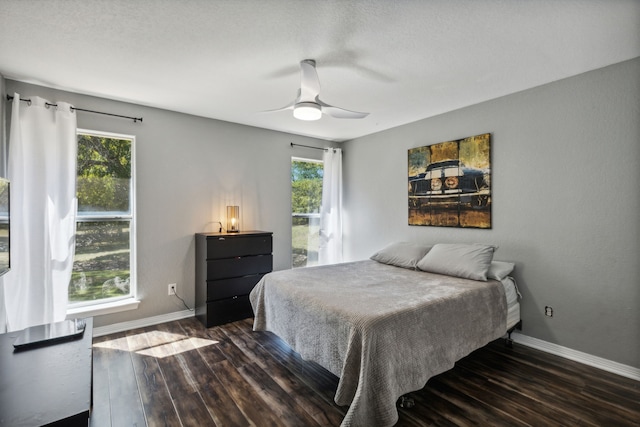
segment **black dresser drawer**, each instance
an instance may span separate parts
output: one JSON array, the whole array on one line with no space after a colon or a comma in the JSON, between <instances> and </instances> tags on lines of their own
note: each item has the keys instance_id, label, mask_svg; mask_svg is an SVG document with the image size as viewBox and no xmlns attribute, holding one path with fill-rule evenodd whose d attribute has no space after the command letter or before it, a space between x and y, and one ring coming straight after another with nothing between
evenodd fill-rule
<instances>
[{"instance_id":1,"label":"black dresser drawer","mask_svg":"<svg viewBox=\"0 0 640 427\"><path fill-rule=\"evenodd\" d=\"M239 296L206 303L206 315L205 326L209 327L226 323L254 316L248 295Z\"/></svg>"},{"instance_id":2,"label":"black dresser drawer","mask_svg":"<svg viewBox=\"0 0 640 427\"><path fill-rule=\"evenodd\" d=\"M240 257L225 259L207 260L207 280L216 280L255 274L266 273L272 271L272 254L262 255Z\"/></svg>"},{"instance_id":3,"label":"black dresser drawer","mask_svg":"<svg viewBox=\"0 0 640 427\"><path fill-rule=\"evenodd\" d=\"M207 295L208 301L229 298L236 296L249 294L254 287L265 274L256 274L253 275L227 279L207 281Z\"/></svg>"},{"instance_id":4,"label":"black dresser drawer","mask_svg":"<svg viewBox=\"0 0 640 427\"><path fill-rule=\"evenodd\" d=\"M272 253L272 235L244 236L240 235L236 237L209 237L207 240L207 259L213 259L266 254Z\"/></svg>"}]
</instances>

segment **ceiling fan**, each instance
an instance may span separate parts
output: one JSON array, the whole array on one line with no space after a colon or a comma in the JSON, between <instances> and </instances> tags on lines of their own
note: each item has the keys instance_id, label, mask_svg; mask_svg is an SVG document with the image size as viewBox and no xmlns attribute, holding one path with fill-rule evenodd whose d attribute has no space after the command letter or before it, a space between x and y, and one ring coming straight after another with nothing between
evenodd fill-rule
<instances>
[{"instance_id":1,"label":"ceiling fan","mask_svg":"<svg viewBox=\"0 0 640 427\"><path fill-rule=\"evenodd\" d=\"M301 77L301 85L295 100L283 108L267 111L274 112L288 110L292 109L295 118L308 121L320 119L323 113L335 118L354 119L358 119L366 117L369 113L356 112L329 105L319 99L320 85L316 69L316 60L308 59L300 61Z\"/></svg>"}]
</instances>

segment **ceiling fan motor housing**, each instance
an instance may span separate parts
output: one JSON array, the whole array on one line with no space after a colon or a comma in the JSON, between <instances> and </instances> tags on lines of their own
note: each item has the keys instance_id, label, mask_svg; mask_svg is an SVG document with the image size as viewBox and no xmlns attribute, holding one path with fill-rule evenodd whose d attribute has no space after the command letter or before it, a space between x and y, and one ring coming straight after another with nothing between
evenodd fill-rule
<instances>
[{"instance_id":1,"label":"ceiling fan motor housing","mask_svg":"<svg viewBox=\"0 0 640 427\"><path fill-rule=\"evenodd\" d=\"M311 121L320 119L322 115L322 110L319 104L312 102L300 102L294 105L293 113L294 117L301 120L306 120Z\"/></svg>"}]
</instances>

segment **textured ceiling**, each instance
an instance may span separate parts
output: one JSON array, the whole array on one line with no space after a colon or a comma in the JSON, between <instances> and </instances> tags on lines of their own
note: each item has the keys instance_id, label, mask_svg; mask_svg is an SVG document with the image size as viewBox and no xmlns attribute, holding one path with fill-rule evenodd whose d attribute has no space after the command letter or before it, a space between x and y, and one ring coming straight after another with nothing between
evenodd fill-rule
<instances>
[{"instance_id":1,"label":"textured ceiling","mask_svg":"<svg viewBox=\"0 0 640 427\"><path fill-rule=\"evenodd\" d=\"M344 1L264 0L100 0L0 0L0 72L7 78L82 93L280 131L340 141L366 135L640 56L640 0L398 0ZM313 123L295 120L290 111L266 114L261 111L283 107L295 98L300 82L298 62L307 58L316 59L323 101L343 108L371 113L366 119L348 120L325 117Z\"/></svg>"}]
</instances>

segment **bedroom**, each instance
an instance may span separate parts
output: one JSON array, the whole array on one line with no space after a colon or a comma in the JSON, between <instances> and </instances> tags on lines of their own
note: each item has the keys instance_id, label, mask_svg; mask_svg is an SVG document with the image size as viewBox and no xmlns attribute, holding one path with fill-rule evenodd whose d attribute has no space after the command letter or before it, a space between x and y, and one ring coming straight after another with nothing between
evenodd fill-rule
<instances>
[{"instance_id":1,"label":"bedroom","mask_svg":"<svg viewBox=\"0 0 640 427\"><path fill-rule=\"evenodd\" d=\"M638 264L640 240L637 217L640 201L635 182L640 164L640 131L638 123L640 61L636 54L628 60L554 82L465 107L342 143L345 153L345 259L363 259L391 241L460 242L475 241L500 245L495 258L517 262L516 275L523 296L522 315L525 324L521 338L555 353L572 353L638 376L640 353ZM242 192L242 220L250 228L274 231L274 270L288 269L290 260L289 170L291 155L309 157L308 151L293 152L289 142L322 147L327 141L153 108L49 87L46 79L31 84L5 75L1 94L32 93L47 99L64 100L85 108L144 117L143 125L95 115L78 115L79 127L137 136L138 222L138 291L142 300L139 309L95 317L95 326L109 332L114 325L134 326L145 319L171 320L173 315L186 315L180 304L166 295L166 283L178 283L192 307L195 260L194 233L212 230L222 211L221 192ZM495 193L493 230L467 230L406 226L405 182L407 149L485 132L492 132ZM554 318L544 317L544 306L554 307ZM9 106L4 101L1 108L9 126ZM284 103L296 90L282 93ZM203 79L202 90L211 84Z\"/></svg>"}]
</instances>

